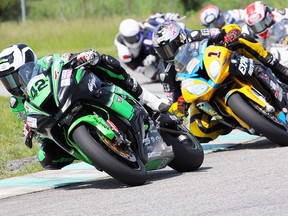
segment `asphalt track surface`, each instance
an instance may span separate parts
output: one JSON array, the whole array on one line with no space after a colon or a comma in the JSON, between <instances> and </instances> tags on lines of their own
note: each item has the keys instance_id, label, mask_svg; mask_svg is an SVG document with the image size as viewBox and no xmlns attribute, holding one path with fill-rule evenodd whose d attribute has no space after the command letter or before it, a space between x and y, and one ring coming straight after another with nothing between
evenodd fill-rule
<instances>
[{"instance_id":1,"label":"asphalt track surface","mask_svg":"<svg viewBox=\"0 0 288 216\"><path fill-rule=\"evenodd\" d=\"M222 136L212 142L203 145L205 152L204 163L198 171L189 173L178 173L168 167L162 170L154 171L149 174L149 181L142 187L127 187L105 174L84 163L79 163L68 166L61 170L51 171L46 171L19 177L0 180L0 215L7 215L125 215L274 215L288 215L287 208L288 192L287 187L288 155L286 147L279 147L264 138L249 135L236 130L226 136ZM137 77L147 89L161 95L159 91L159 84L145 84L145 78Z\"/></svg>"}]
</instances>

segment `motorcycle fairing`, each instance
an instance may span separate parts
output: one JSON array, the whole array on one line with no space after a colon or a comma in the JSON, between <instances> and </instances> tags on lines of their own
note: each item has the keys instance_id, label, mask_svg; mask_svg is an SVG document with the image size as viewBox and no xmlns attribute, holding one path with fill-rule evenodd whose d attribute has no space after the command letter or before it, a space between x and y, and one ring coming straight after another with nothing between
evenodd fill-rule
<instances>
[{"instance_id":1,"label":"motorcycle fairing","mask_svg":"<svg viewBox=\"0 0 288 216\"><path fill-rule=\"evenodd\" d=\"M217 84L221 84L230 74L229 71L229 67L230 59L232 52L226 48L221 46L210 46L206 48L204 56L204 65L206 70L209 77L213 82Z\"/></svg>"},{"instance_id":2,"label":"motorcycle fairing","mask_svg":"<svg viewBox=\"0 0 288 216\"><path fill-rule=\"evenodd\" d=\"M57 93L60 77L61 70L64 63L61 59L58 58L53 62L51 70L51 74L53 93L54 98L57 108L59 105L58 95Z\"/></svg>"},{"instance_id":3,"label":"motorcycle fairing","mask_svg":"<svg viewBox=\"0 0 288 216\"><path fill-rule=\"evenodd\" d=\"M39 74L31 79L31 80L28 84L27 89L27 93L29 97L31 102L37 106L40 107L40 106L46 98L47 98L51 91L51 88L49 80L44 74Z\"/></svg>"},{"instance_id":4,"label":"motorcycle fairing","mask_svg":"<svg viewBox=\"0 0 288 216\"><path fill-rule=\"evenodd\" d=\"M190 79L183 80L181 84L181 89L184 100L189 103L193 103L200 97L204 99L202 100L209 100L215 91L218 86L212 81L207 81L203 79L194 78L190 78Z\"/></svg>"},{"instance_id":5,"label":"motorcycle fairing","mask_svg":"<svg viewBox=\"0 0 288 216\"><path fill-rule=\"evenodd\" d=\"M203 65L203 56L206 48L208 44L208 40L204 38L204 40L200 42L198 41L190 43L187 43L181 46L174 60L175 69L177 72L176 79L177 81L181 81L190 78L197 77L201 79L198 74L199 70L202 70L204 66Z\"/></svg>"},{"instance_id":6,"label":"motorcycle fairing","mask_svg":"<svg viewBox=\"0 0 288 216\"><path fill-rule=\"evenodd\" d=\"M105 120L96 114L92 115L89 115L83 116L74 121L68 130L68 134L69 138L72 131L75 127L81 123L87 123L94 126L103 134L108 138L112 140L115 136L115 134L113 131L106 122Z\"/></svg>"},{"instance_id":7,"label":"motorcycle fairing","mask_svg":"<svg viewBox=\"0 0 288 216\"><path fill-rule=\"evenodd\" d=\"M213 95L217 88L219 88L222 82L230 75L229 70L229 60L232 53L231 51L223 47L219 46L207 46L207 43L203 48L203 55L201 55L202 52L199 52L199 56L197 56L197 59L203 59L198 61L200 65L200 62L204 62L204 66L206 70L207 74L210 79L206 80L202 78L194 78L197 73L196 70L200 70L200 66L197 67L193 66L193 74L190 79L186 79L182 81L182 86L181 90L184 98L186 102L192 103L196 101L200 96L202 100L209 101ZM188 67L190 63L193 59L189 62Z\"/></svg>"}]
</instances>

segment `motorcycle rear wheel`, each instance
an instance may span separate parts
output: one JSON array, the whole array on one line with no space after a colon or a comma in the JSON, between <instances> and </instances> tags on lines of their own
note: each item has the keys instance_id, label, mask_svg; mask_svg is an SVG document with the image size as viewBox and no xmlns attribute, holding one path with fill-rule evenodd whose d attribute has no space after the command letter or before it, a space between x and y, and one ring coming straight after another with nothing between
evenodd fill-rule
<instances>
[{"instance_id":1,"label":"motorcycle rear wheel","mask_svg":"<svg viewBox=\"0 0 288 216\"><path fill-rule=\"evenodd\" d=\"M280 128L283 128L283 126L279 125L274 121L267 116L265 116L258 111L254 108L249 103L244 100L240 94L236 93L233 93L229 98L227 102L228 105L236 115L246 123L253 128L258 132L270 140L276 143L281 146L288 146L288 132Z\"/></svg>"},{"instance_id":2,"label":"motorcycle rear wheel","mask_svg":"<svg viewBox=\"0 0 288 216\"><path fill-rule=\"evenodd\" d=\"M117 155L113 152L109 153L106 149L104 149L100 143L101 141L95 140L89 132L88 128L84 125L80 125L73 132L72 136L75 142L78 146L84 153L87 156L92 160L95 167L104 171L111 176L117 180L127 185L132 186L137 186L142 185L146 182L148 177L147 172L143 163L138 158L134 163L135 168L129 166L128 163L132 163L128 160L126 164L117 159Z\"/></svg>"}]
</instances>

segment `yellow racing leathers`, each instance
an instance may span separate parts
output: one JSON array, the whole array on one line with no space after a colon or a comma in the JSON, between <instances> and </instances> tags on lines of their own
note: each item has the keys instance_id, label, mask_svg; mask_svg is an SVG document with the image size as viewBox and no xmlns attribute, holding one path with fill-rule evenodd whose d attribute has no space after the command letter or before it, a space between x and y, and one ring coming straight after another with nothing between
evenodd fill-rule
<instances>
[{"instance_id":1,"label":"yellow racing leathers","mask_svg":"<svg viewBox=\"0 0 288 216\"><path fill-rule=\"evenodd\" d=\"M262 44L256 41L254 37L245 33L241 34L239 34L239 38L235 40L236 41L231 44L232 45L226 44L227 48L228 48L234 51L237 51L237 53L246 57L249 58L260 61L263 64L267 67L271 69L277 78L282 82L288 84L288 68L287 68L278 62L280 61L272 54L265 49ZM227 25L222 28L222 34L223 36L229 34L229 32L234 31L238 29L241 33L241 28L236 24L229 24L231 25ZM225 31L224 35L223 31Z\"/></svg>"}]
</instances>

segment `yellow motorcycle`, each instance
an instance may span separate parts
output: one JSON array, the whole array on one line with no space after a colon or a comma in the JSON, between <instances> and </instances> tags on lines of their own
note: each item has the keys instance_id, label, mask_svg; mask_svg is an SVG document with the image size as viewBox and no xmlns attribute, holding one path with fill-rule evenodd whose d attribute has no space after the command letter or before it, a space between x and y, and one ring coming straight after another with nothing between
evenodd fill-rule
<instances>
[{"instance_id":1,"label":"yellow motorcycle","mask_svg":"<svg viewBox=\"0 0 288 216\"><path fill-rule=\"evenodd\" d=\"M288 146L288 129L286 120L286 116L280 108L277 108L275 96L270 93L255 77L251 76L247 77L241 76L236 76L229 72L229 66L231 59L232 51L222 46L208 46L208 40L204 40L200 42L187 43L181 46L175 58L174 63L177 74L176 79L181 81L181 88L182 94L186 102L194 104L200 112L204 112L221 123L231 127L231 129L239 129L254 135L261 135L276 143L281 146ZM239 67L247 67L246 62L240 62ZM248 72L252 74L253 70Z\"/></svg>"}]
</instances>

